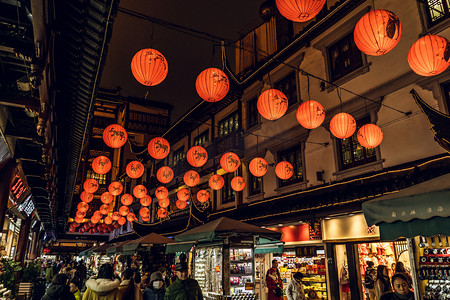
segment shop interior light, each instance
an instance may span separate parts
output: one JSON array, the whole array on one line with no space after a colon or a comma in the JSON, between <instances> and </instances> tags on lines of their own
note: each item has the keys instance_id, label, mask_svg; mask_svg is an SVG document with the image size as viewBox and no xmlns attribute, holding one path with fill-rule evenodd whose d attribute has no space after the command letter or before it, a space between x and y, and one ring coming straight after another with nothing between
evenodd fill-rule
<instances>
[{"instance_id":1,"label":"shop interior light","mask_svg":"<svg viewBox=\"0 0 450 300\"><path fill-rule=\"evenodd\" d=\"M282 227L284 225L282 224L278 224L278 226Z\"/></svg>"}]
</instances>

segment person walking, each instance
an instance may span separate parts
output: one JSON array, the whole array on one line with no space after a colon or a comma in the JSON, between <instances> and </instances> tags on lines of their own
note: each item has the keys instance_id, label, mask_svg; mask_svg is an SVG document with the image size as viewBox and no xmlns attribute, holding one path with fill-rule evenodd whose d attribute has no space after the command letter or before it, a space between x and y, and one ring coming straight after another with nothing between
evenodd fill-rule
<instances>
[{"instance_id":1,"label":"person walking","mask_svg":"<svg viewBox=\"0 0 450 300\"><path fill-rule=\"evenodd\" d=\"M134 273L132 269L128 268L129 269L125 269L122 273L122 281L119 286L118 289L118 295L117 299L120 300L140 300L141 298L140 290L138 285L134 283L133 273Z\"/></svg>"},{"instance_id":2,"label":"person walking","mask_svg":"<svg viewBox=\"0 0 450 300\"><path fill-rule=\"evenodd\" d=\"M83 295L83 300L117 300L118 288L120 284L120 280L117 278L114 279L114 271L112 265L108 263L106 263L100 266L97 278L98 279L92 278L86 281L86 290Z\"/></svg>"},{"instance_id":3,"label":"person walking","mask_svg":"<svg viewBox=\"0 0 450 300\"><path fill-rule=\"evenodd\" d=\"M161 272L157 271L157 272L152 273L150 277L150 283L145 289L143 293L143 300L163 300L165 296L165 289L166 291L163 275Z\"/></svg>"},{"instance_id":4,"label":"person walking","mask_svg":"<svg viewBox=\"0 0 450 300\"><path fill-rule=\"evenodd\" d=\"M408 274L404 273L395 273L392 277L392 284L394 291L392 292L388 292L383 295L378 299L381 300L414 300L414 294L411 290L411 286L408 279Z\"/></svg>"},{"instance_id":5,"label":"person walking","mask_svg":"<svg viewBox=\"0 0 450 300\"><path fill-rule=\"evenodd\" d=\"M47 266L45 270L45 276L47 285L50 285L54 276L54 271L52 266L51 261L47 263Z\"/></svg>"},{"instance_id":6,"label":"person walking","mask_svg":"<svg viewBox=\"0 0 450 300\"><path fill-rule=\"evenodd\" d=\"M292 275L291 280L288 285L286 289L286 295L288 299L289 300L304 300L305 298L305 293L303 288L303 284L301 282L302 277L303 279L303 274L299 272L297 272Z\"/></svg>"},{"instance_id":7,"label":"person walking","mask_svg":"<svg viewBox=\"0 0 450 300\"><path fill-rule=\"evenodd\" d=\"M167 300L203 300L202 292L199 285L197 281L188 277L188 266L186 262L176 264L176 280L167 288L164 299Z\"/></svg>"},{"instance_id":8,"label":"person walking","mask_svg":"<svg viewBox=\"0 0 450 300\"><path fill-rule=\"evenodd\" d=\"M79 287L79 282L76 280L72 280L70 283L69 288L70 286L70 291L74 296L76 300L81 300L81 293Z\"/></svg>"},{"instance_id":9,"label":"person walking","mask_svg":"<svg viewBox=\"0 0 450 300\"><path fill-rule=\"evenodd\" d=\"M135 261L134 260L131 264L131 268L134 273L133 278L135 283L140 284L141 282L141 276L139 266L137 262Z\"/></svg>"},{"instance_id":10,"label":"person walking","mask_svg":"<svg viewBox=\"0 0 450 300\"><path fill-rule=\"evenodd\" d=\"M70 288L68 284L69 283L69 279L67 275L65 274L58 274L53 278L52 282L46 291L46 292L42 298L42 300L75 300L75 299L74 295L70 292Z\"/></svg>"},{"instance_id":11,"label":"person walking","mask_svg":"<svg viewBox=\"0 0 450 300\"><path fill-rule=\"evenodd\" d=\"M281 279L277 274L276 269L272 268L268 269L269 274L266 279L266 281L268 289L268 300L282 300L283 292L283 287Z\"/></svg>"},{"instance_id":12,"label":"person walking","mask_svg":"<svg viewBox=\"0 0 450 300\"><path fill-rule=\"evenodd\" d=\"M389 279L387 266L383 265L378 265L377 270L377 275L375 283L375 290L376 298L379 299L384 294L392 291L392 287Z\"/></svg>"},{"instance_id":13,"label":"person walking","mask_svg":"<svg viewBox=\"0 0 450 300\"><path fill-rule=\"evenodd\" d=\"M364 274L364 286L366 293L366 295L367 299L371 300L375 300L376 299L375 292L376 270L374 267L374 262L369 260L366 263L368 267L367 268Z\"/></svg>"}]
</instances>

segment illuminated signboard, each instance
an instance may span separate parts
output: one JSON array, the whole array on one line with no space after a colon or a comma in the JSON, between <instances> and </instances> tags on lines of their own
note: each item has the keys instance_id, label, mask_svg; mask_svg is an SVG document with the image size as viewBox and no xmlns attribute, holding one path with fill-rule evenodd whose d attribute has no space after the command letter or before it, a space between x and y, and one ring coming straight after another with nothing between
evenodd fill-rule
<instances>
[{"instance_id":1,"label":"illuminated signboard","mask_svg":"<svg viewBox=\"0 0 450 300\"><path fill-rule=\"evenodd\" d=\"M30 193L30 189L26 181L24 174L20 165L16 168L14 177L11 182L10 187L10 193L9 198L14 206L22 202L25 198Z\"/></svg>"},{"instance_id":2,"label":"illuminated signboard","mask_svg":"<svg viewBox=\"0 0 450 300\"><path fill-rule=\"evenodd\" d=\"M27 198L27 199L17 206L18 211L21 212L25 213L28 216L30 216L34 210L36 208L32 199L32 195L30 194Z\"/></svg>"}]
</instances>

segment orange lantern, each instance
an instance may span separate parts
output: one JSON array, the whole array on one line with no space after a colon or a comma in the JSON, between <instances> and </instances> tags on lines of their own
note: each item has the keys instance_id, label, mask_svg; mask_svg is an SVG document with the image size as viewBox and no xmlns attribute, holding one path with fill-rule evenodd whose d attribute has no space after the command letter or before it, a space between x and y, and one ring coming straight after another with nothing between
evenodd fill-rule
<instances>
[{"instance_id":1,"label":"orange lantern","mask_svg":"<svg viewBox=\"0 0 450 300\"><path fill-rule=\"evenodd\" d=\"M449 42L446 38L436 35L426 35L415 42L410 49L408 55L408 62L411 69L420 76L433 76L444 72L450 64L449 46Z\"/></svg>"},{"instance_id":2,"label":"orange lantern","mask_svg":"<svg viewBox=\"0 0 450 300\"><path fill-rule=\"evenodd\" d=\"M89 193L85 191L84 191L80 194L80 198L83 202L90 203L93 199L93 194Z\"/></svg>"},{"instance_id":3,"label":"orange lantern","mask_svg":"<svg viewBox=\"0 0 450 300\"><path fill-rule=\"evenodd\" d=\"M174 174L171 168L167 166L162 166L157 172L157 178L160 182L164 184L168 183L173 180Z\"/></svg>"},{"instance_id":4,"label":"orange lantern","mask_svg":"<svg viewBox=\"0 0 450 300\"><path fill-rule=\"evenodd\" d=\"M148 145L148 151L151 157L155 159L162 159L166 157L169 154L170 150L170 146L169 142L165 139L161 137L156 137L151 140L150 141Z\"/></svg>"},{"instance_id":5,"label":"orange lantern","mask_svg":"<svg viewBox=\"0 0 450 300\"><path fill-rule=\"evenodd\" d=\"M107 215L104 219L104 223L108 225L112 224L112 220L113 221L112 217L108 216Z\"/></svg>"},{"instance_id":6,"label":"orange lantern","mask_svg":"<svg viewBox=\"0 0 450 300\"><path fill-rule=\"evenodd\" d=\"M113 212L111 216L114 221L116 221L120 219L121 215L120 213L116 211L117 212Z\"/></svg>"},{"instance_id":7,"label":"orange lantern","mask_svg":"<svg viewBox=\"0 0 450 300\"><path fill-rule=\"evenodd\" d=\"M101 219L103 216L103 214L98 210L93 213L93 217L97 219Z\"/></svg>"},{"instance_id":8,"label":"orange lantern","mask_svg":"<svg viewBox=\"0 0 450 300\"><path fill-rule=\"evenodd\" d=\"M313 129L319 127L323 122L325 118L325 112L323 106L319 102L312 100L304 102L298 107L296 115L297 120L300 125L307 129Z\"/></svg>"},{"instance_id":9,"label":"orange lantern","mask_svg":"<svg viewBox=\"0 0 450 300\"><path fill-rule=\"evenodd\" d=\"M220 164L223 169L227 172L233 172L237 170L239 168L240 164L240 160L238 156L234 153L230 152L226 152L228 153L223 154L220 160Z\"/></svg>"},{"instance_id":10,"label":"orange lantern","mask_svg":"<svg viewBox=\"0 0 450 300\"><path fill-rule=\"evenodd\" d=\"M100 211L103 215L107 215L109 213L110 209L110 208L109 204L105 204L101 205L99 209Z\"/></svg>"},{"instance_id":11,"label":"orange lantern","mask_svg":"<svg viewBox=\"0 0 450 300\"><path fill-rule=\"evenodd\" d=\"M187 202L186 201L178 200L176 201L176 205L178 209L182 209L186 208L187 204Z\"/></svg>"},{"instance_id":12,"label":"orange lantern","mask_svg":"<svg viewBox=\"0 0 450 300\"><path fill-rule=\"evenodd\" d=\"M84 218L75 217L74 220L74 221L78 223L82 223L84 219Z\"/></svg>"},{"instance_id":13,"label":"orange lantern","mask_svg":"<svg viewBox=\"0 0 450 300\"><path fill-rule=\"evenodd\" d=\"M168 73L168 65L167 61L163 55L158 51L154 49L147 48L139 51L135 54L132 60L131 65L132 74L138 82L146 86L153 86L157 85L163 81L166 77Z\"/></svg>"},{"instance_id":14,"label":"orange lantern","mask_svg":"<svg viewBox=\"0 0 450 300\"><path fill-rule=\"evenodd\" d=\"M111 183L108 188L109 193L113 195L114 196L116 196L122 193L123 189L123 185L120 182L116 181Z\"/></svg>"},{"instance_id":15,"label":"orange lantern","mask_svg":"<svg viewBox=\"0 0 450 300\"><path fill-rule=\"evenodd\" d=\"M235 176L231 181L231 186L234 191L242 191L245 187L245 182L244 178L240 176Z\"/></svg>"},{"instance_id":16,"label":"orange lantern","mask_svg":"<svg viewBox=\"0 0 450 300\"><path fill-rule=\"evenodd\" d=\"M150 210L146 207L142 207L139 212L140 216L143 218L150 215Z\"/></svg>"},{"instance_id":17,"label":"orange lantern","mask_svg":"<svg viewBox=\"0 0 450 300\"><path fill-rule=\"evenodd\" d=\"M196 83L196 89L199 96L203 99L208 102L216 102L221 100L225 97L229 90L229 82L228 78L224 72L216 68L208 68L200 73L197 78Z\"/></svg>"},{"instance_id":18,"label":"orange lantern","mask_svg":"<svg viewBox=\"0 0 450 300\"><path fill-rule=\"evenodd\" d=\"M146 222L150 221L150 217L151 219L150 215L145 215L147 216L143 216L142 219L145 223Z\"/></svg>"},{"instance_id":19,"label":"orange lantern","mask_svg":"<svg viewBox=\"0 0 450 300\"><path fill-rule=\"evenodd\" d=\"M261 176L265 175L268 170L268 164L265 159L259 157L255 157L257 158L252 159L249 165L249 169L252 174L257 177L261 177Z\"/></svg>"},{"instance_id":20,"label":"orange lantern","mask_svg":"<svg viewBox=\"0 0 450 300\"><path fill-rule=\"evenodd\" d=\"M119 209L119 211L120 215L125 216L129 213L129 208L126 206L121 206Z\"/></svg>"},{"instance_id":21,"label":"orange lantern","mask_svg":"<svg viewBox=\"0 0 450 300\"><path fill-rule=\"evenodd\" d=\"M140 199L140 204L143 206L149 206L151 204L152 200L152 198L148 195L146 195Z\"/></svg>"},{"instance_id":22,"label":"orange lantern","mask_svg":"<svg viewBox=\"0 0 450 300\"><path fill-rule=\"evenodd\" d=\"M82 212L86 212L89 208L89 205L88 204L84 202L80 202L77 206L78 211Z\"/></svg>"},{"instance_id":23,"label":"orange lantern","mask_svg":"<svg viewBox=\"0 0 450 300\"><path fill-rule=\"evenodd\" d=\"M387 53L393 49L397 45L400 40L402 32L402 26L398 17L390 11L382 9L378 9L369 12L362 17L357 23L354 30L354 41L359 50L368 55L379 56Z\"/></svg>"},{"instance_id":24,"label":"orange lantern","mask_svg":"<svg viewBox=\"0 0 450 300\"><path fill-rule=\"evenodd\" d=\"M133 161L127 164L126 171L127 175L131 178L138 178L142 176L144 172L144 166L141 162L137 161Z\"/></svg>"},{"instance_id":25,"label":"orange lantern","mask_svg":"<svg viewBox=\"0 0 450 300\"><path fill-rule=\"evenodd\" d=\"M163 199L167 197L168 196L168 192L167 188L166 188L163 186L159 187L155 190L155 195L157 199Z\"/></svg>"},{"instance_id":26,"label":"orange lantern","mask_svg":"<svg viewBox=\"0 0 450 300\"><path fill-rule=\"evenodd\" d=\"M92 224L96 224L101 220L99 219L98 219L93 216L92 216L90 220L90 222L94 223Z\"/></svg>"},{"instance_id":27,"label":"orange lantern","mask_svg":"<svg viewBox=\"0 0 450 300\"><path fill-rule=\"evenodd\" d=\"M96 174L105 174L110 171L110 170L112 166L111 162L108 157L104 156L99 156L95 158L92 163L92 168Z\"/></svg>"},{"instance_id":28,"label":"orange lantern","mask_svg":"<svg viewBox=\"0 0 450 300\"><path fill-rule=\"evenodd\" d=\"M79 211L79 209L76 213L76 217L80 218L84 218L86 216L86 212L84 211Z\"/></svg>"},{"instance_id":29,"label":"orange lantern","mask_svg":"<svg viewBox=\"0 0 450 300\"><path fill-rule=\"evenodd\" d=\"M140 198L144 197L147 193L147 188L143 185L136 185L133 190L133 194L136 198Z\"/></svg>"},{"instance_id":30,"label":"orange lantern","mask_svg":"<svg viewBox=\"0 0 450 300\"><path fill-rule=\"evenodd\" d=\"M98 180L92 179L87 179L84 183L84 185L83 186L85 191L92 194L96 192L98 189L99 185L97 181Z\"/></svg>"},{"instance_id":31,"label":"orange lantern","mask_svg":"<svg viewBox=\"0 0 450 300\"><path fill-rule=\"evenodd\" d=\"M170 205L170 201L169 198L165 198L163 199L159 199L158 204L160 207L165 208L169 206Z\"/></svg>"},{"instance_id":32,"label":"orange lantern","mask_svg":"<svg viewBox=\"0 0 450 300\"><path fill-rule=\"evenodd\" d=\"M158 217L161 219L166 217L168 213L166 209L164 208L159 208L157 212Z\"/></svg>"},{"instance_id":33,"label":"orange lantern","mask_svg":"<svg viewBox=\"0 0 450 300\"><path fill-rule=\"evenodd\" d=\"M209 197L209 192L206 190L199 190L197 193L197 200L202 203L204 203L208 201Z\"/></svg>"},{"instance_id":34,"label":"orange lantern","mask_svg":"<svg viewBox=\"0 0 450 300\"><path fill-rule=\"evenodd\" d=\"M204 165L207 161L208 160L208 156L207 152L203 147L199 146L192 146L188 151L186 155L186 158L189 164L194 167L200 167Z\"/></svg>"},{"instance_id":35,"label":"orange lantern","mask_svg":"<svg viewBox=\"0 0 450 300\"><path fill-rule=\"evenodd\" d=\"M131 223L137 219L135 215L136 214L129 212L131 213L128 213L127 217L126 217L129 222Z\"/></svg>"},{"instance_id":36,"label":"orange lantern","mask_svg":"<svg viewBox=\"0 0 450 300\"><path fill-rule=\"evenodd\" d=\"M124 225L126 222L126 218L124 217L120 217L119 221L118 219L118 224L120 225Z\"/></svg>"},{"instance_id":37,"label":"orange lantern","mask_svg":"<svg viewBox=\"0 0 450 300\"><path fill-rule=\"evenodd\" d=\"M275 89L269 89L260 94L257 103L257 108L260 115L265 118L269 120L275 120L280 118L286 113L288 106L288 100L286 96L280 91Z\"/></svg>"},{"instance_id":38,"label":"orange lantern","mask_svg":"<svg viewBox=\"0 0 450 300\"><path fill-rule=\"evenodd\" d=\"M282 161L278 163L275 168L275 172L277 176L278 177L283 180L286 180L293 176L294 172L294 170L292 164L286 161Z\"/></svg>"},{"instance_id":39,"label":"orange lantern","mask_svg":"<svg viewBox=\"0 0 450 300\"><path fill-rule=\"evenodd\" d=\"M113 196L113 195L108 192L104 192L101 196L101 200L103 202L101 203L108 204L112 202L114 197Z\"/></svg>"},{"instance_id":40,"label":"orange lantern","mask_svg":"<svg viewBox=\"0 0 450 300\"><path fill-rule=\"evenodd\" d=\"M197 185L200 179L200 178L199 174L195 171L194 170L190 170L186 172L183 178L184 183L188 186L191 187L193 187Z\"/></svg>"},{"instance_id":41,"label":"orange lantern","mask_svg":"<svg viewBox=\"0 0 450 300\"><path fill-rule=\"evenodd\" d=\"M343 139L347 138L353 135L356 129L356 122L354 118L349 114L345 113L338 113L331 119L330 124L330 130L331 132L336 138Z\"/></svg>"},{"instance_id":42,"label":"orange lantern","mask_svg":"<svg viewBox=\"0 0 450 300\"><path fill-rule=\"evenodd\" d=\"M276 5L279 11L285 18L295 22L305 22L312 19L321 11L323 7L327 0L276 0Z\"/></svg>"},{"instance_id":43,"label":"orange lantern","mask_svg":"<svg viewBox=\"0 0 450 300\"><path fill-rule=\"evenodd\" d=\"M372 124L366 124L359 129L357 135L358 142L364 147L367 148L374 148L378 146L382 141L383 137L383 133L380 128L376 125Z\"/></svg>"},{"instance_id":44,"label":"orange lantern","mask_svg":"<svg viewBox=\"0 0 450 300\"><path fill-rule=\"evenodd\" d=\"M186 201L189 199L190 195L190 191L188 189L184 188L182 189L180 189L177 193L177 197L179 200Z\"/></svg>"},{"instance_id":45,"label":"orange lantern","mask_svg":"<svg viewBox=\"0 0 450 300\"><path fill-rule=\"evenodd\" d=\"M113 124L108 126L104 129L103 135L103 139L105 143L108 147L115 148L119 148L123 146L126 143L127 139L127 133L125 129L121 126L117 124Z\"/></svg>"},{"instance_id":46,"label":"orange lantern","mask_svg":"<svg viewBox=\"0 0 450 300\"><path fill-rule=\"evenodd\" d=\"M209 185L213 190L217 190L221 189L224 185L224 180L221 175L215 174L209 179Z\"/></svg>"},{"instance_id":47,"label":"orange lantern","mask_svg":"<svg viewBox=\"0 0 450 300\"><path fill-rule=\"evenodd\" d=\"M129 194L123 194L121 198L121 202L122 204L127 206L131 205L133 201L133 197Z\"/></svg>"}]
</instances>

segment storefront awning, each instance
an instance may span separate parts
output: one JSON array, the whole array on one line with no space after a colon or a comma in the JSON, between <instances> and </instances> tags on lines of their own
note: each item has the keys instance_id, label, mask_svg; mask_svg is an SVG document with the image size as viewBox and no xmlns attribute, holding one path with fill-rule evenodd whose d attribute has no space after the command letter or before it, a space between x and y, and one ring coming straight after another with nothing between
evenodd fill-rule
<instances>
[{"instance_id":1,"label":"storefront awning","mask_svg":"<svg viewBox=\"0 0 450 300\"><path fill-rule=\"evenodd\" d=\"M124 244L123 245L123 250L124 254L128 255L129 254L133 254L138 247L142 245L161 245L174 243L174 240L155 233L152 233L134 240L129 241Z\"/></svg>"},{"instance_id":2,"label":"storefront awning","mask_svg":"<svg viewBox=\"0 0 450 300\"><path fill-rule=\"evenodd\" d=\"M256 254L273 253L283 253L284 249L284 243L280 241L276 241L268 239L260 238L257 244L255 247L254 253Z\"/></svg>"},{"instance_id":3,"label":"storefront awning","mask_svg":"<svg viewBox=\"0 0 450 300\"><path fill-rule=\"evenodd\" d=\"M194 241L189 241L185 242L181 242L168 244L166 246L166 253L187 252L188 252L195 246L196 242Z\"/></svg>"}]
</instances>

